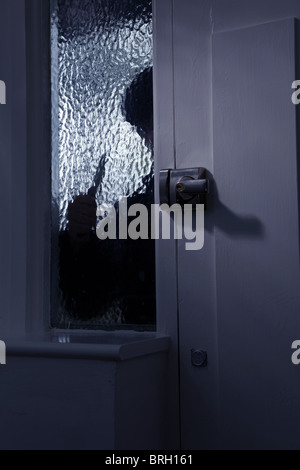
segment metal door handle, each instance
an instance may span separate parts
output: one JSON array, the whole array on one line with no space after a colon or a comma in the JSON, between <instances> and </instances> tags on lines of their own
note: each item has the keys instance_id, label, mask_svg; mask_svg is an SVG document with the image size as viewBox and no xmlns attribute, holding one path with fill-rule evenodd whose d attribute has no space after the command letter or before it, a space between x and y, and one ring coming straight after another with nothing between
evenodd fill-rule
<instances>
[{"instance_id":1,"label":"metal door handle","mask_svg":"<svg viewBox=\"0 0 300 470\"><path fill-rule=\"evenodd\" d=\"M209 182L206 176L206 169L202 168L192 168L194 169L176 170L162 170L160 173L160 203L169 205L178 204L183 205L190 204L194 207L198 204L206 204L206 197L209 193Z\"/></svg>"},{"instance_id":2,"label":"metal door handle","mask_svg":"<svg viewBox=\"0 0 300 470\"><path fill-rule=\"evenodd\" d=\"M178 183L176 188L179 193L183 194L196 195L203 194L203 195L208 193L208 182L205 178L201 180L182 180Z\"/></svg>"}]
</instances>

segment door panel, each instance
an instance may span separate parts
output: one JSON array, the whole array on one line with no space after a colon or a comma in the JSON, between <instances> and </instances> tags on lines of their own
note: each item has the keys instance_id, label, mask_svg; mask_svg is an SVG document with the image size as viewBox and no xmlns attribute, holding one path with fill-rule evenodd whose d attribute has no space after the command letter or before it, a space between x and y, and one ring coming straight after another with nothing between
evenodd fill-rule
<instances>
[{"instance_id":1,"label":"door panel","mask_svg":"<svg viewBox=\"0 0 300 470\"><path fill-rule=\"evenodd\" d=\"M215 183L205 216L205 248L199 252L186 252L184 242L178 242L178 292L181 412L181 436L183 449L246 448L296 448L299 417L296 398L300 382L299 372L291 363L291 344L300 331L299 306L299 238L297 112L291 101L291 84L297 77L294 17L300 17L299 3L292 0L284 2L245 0L173 0L174 116L175 166L180 169L204 165L211 173ZM191 364L191 351L194 347L208 351L208 366L202 370Z\"/></svg>"},{"instance_id":2,"label":"door panel","mask_svg":"<svg viewBox=\"0 0 300 470\"><path fill-rule=\"evenodd\" d=\"M300 383L300 378L290 362L290 347L299 327L299 250L296 123L296 113L291 101L291 85L295 76L295 23L292 19L215 35L213 41L214 152L216 252L217 297L221 406L226 447L249 448L297 445L297 430L299 419L296 396Z\"/></svg>"}]
</instances>

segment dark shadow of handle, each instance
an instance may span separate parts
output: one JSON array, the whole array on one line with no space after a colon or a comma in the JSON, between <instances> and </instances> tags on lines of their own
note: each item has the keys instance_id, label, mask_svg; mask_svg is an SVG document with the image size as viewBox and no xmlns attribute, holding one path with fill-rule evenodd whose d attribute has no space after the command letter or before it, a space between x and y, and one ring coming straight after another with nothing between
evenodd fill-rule
<instances>
[{"instance_id":1,"label":"dark shadow of handle","mask_svg":"<svg viewBox=\"0 0 300 470\"><path fill-rule=\"evenodd\" d=\"M214 180L212 175L208 172L208 177L210 181L211 194L208 198L206 217L206 229L210 232L212 232L215 226L221 231L233 238L258 239L264 238L265 232L265 227L258 217L250 215L242 215L234 213L231 209L223 204L219 197L218 188L216 183Z\"/></svg>"}]
</instances>

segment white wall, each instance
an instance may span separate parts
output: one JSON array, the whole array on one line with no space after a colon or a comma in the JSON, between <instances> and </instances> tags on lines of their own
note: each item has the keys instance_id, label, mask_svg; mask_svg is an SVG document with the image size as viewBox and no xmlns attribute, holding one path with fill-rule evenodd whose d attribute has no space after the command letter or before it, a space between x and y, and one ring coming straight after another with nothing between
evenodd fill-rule
<instances>
[{"instance_id":1,"label":"white wall","mask_svg":"<svg viewBox=\"0 0 300 470\"><path fill-rule=\"evenodd\" d=\"M0 337L2 331L7 329L13 331L23 327L25 317L26 295L26 199L26 88L24 0L2 0L0 7L0 46L1 50L0 71L0 79L5 81L7 90L7 104L0 107L0 215L1 219L0 246Z\"/></svg>"},{"instance_id":2,"label":"white wall","mask_svg":"<svg viewBox=\"0 0 300 470\"><path fill-rule=\"evenodd\" d=\"M163 449L165 440L164 416L166 387L165 380L166 354L162 353L122 362L36 357L8 357L7 365L0 368L0 450L6 450L84 450Z\"/></svg>"}]
</instances>

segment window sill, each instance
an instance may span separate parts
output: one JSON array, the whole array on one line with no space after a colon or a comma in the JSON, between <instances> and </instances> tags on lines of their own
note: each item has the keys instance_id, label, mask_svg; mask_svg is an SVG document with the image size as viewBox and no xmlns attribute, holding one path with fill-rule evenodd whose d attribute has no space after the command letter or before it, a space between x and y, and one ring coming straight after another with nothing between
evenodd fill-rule
<instances>
[{"instance_id":1,"label":"window sill","mask_svg":"<svg viewBox=\"0 0 300 470\"><path fill-rule=\"evenodd\" d=\"M7 340L6 343L8 357L24 357L55 358L112 361L117 362L122 361L126 361L140 357L168 351L170 347L170 338L153 333L119 332L110 333L100 332L95 333L91 332L53 332L47 335L38 337L30 337Z\"/></svg>"}]
</instances>

